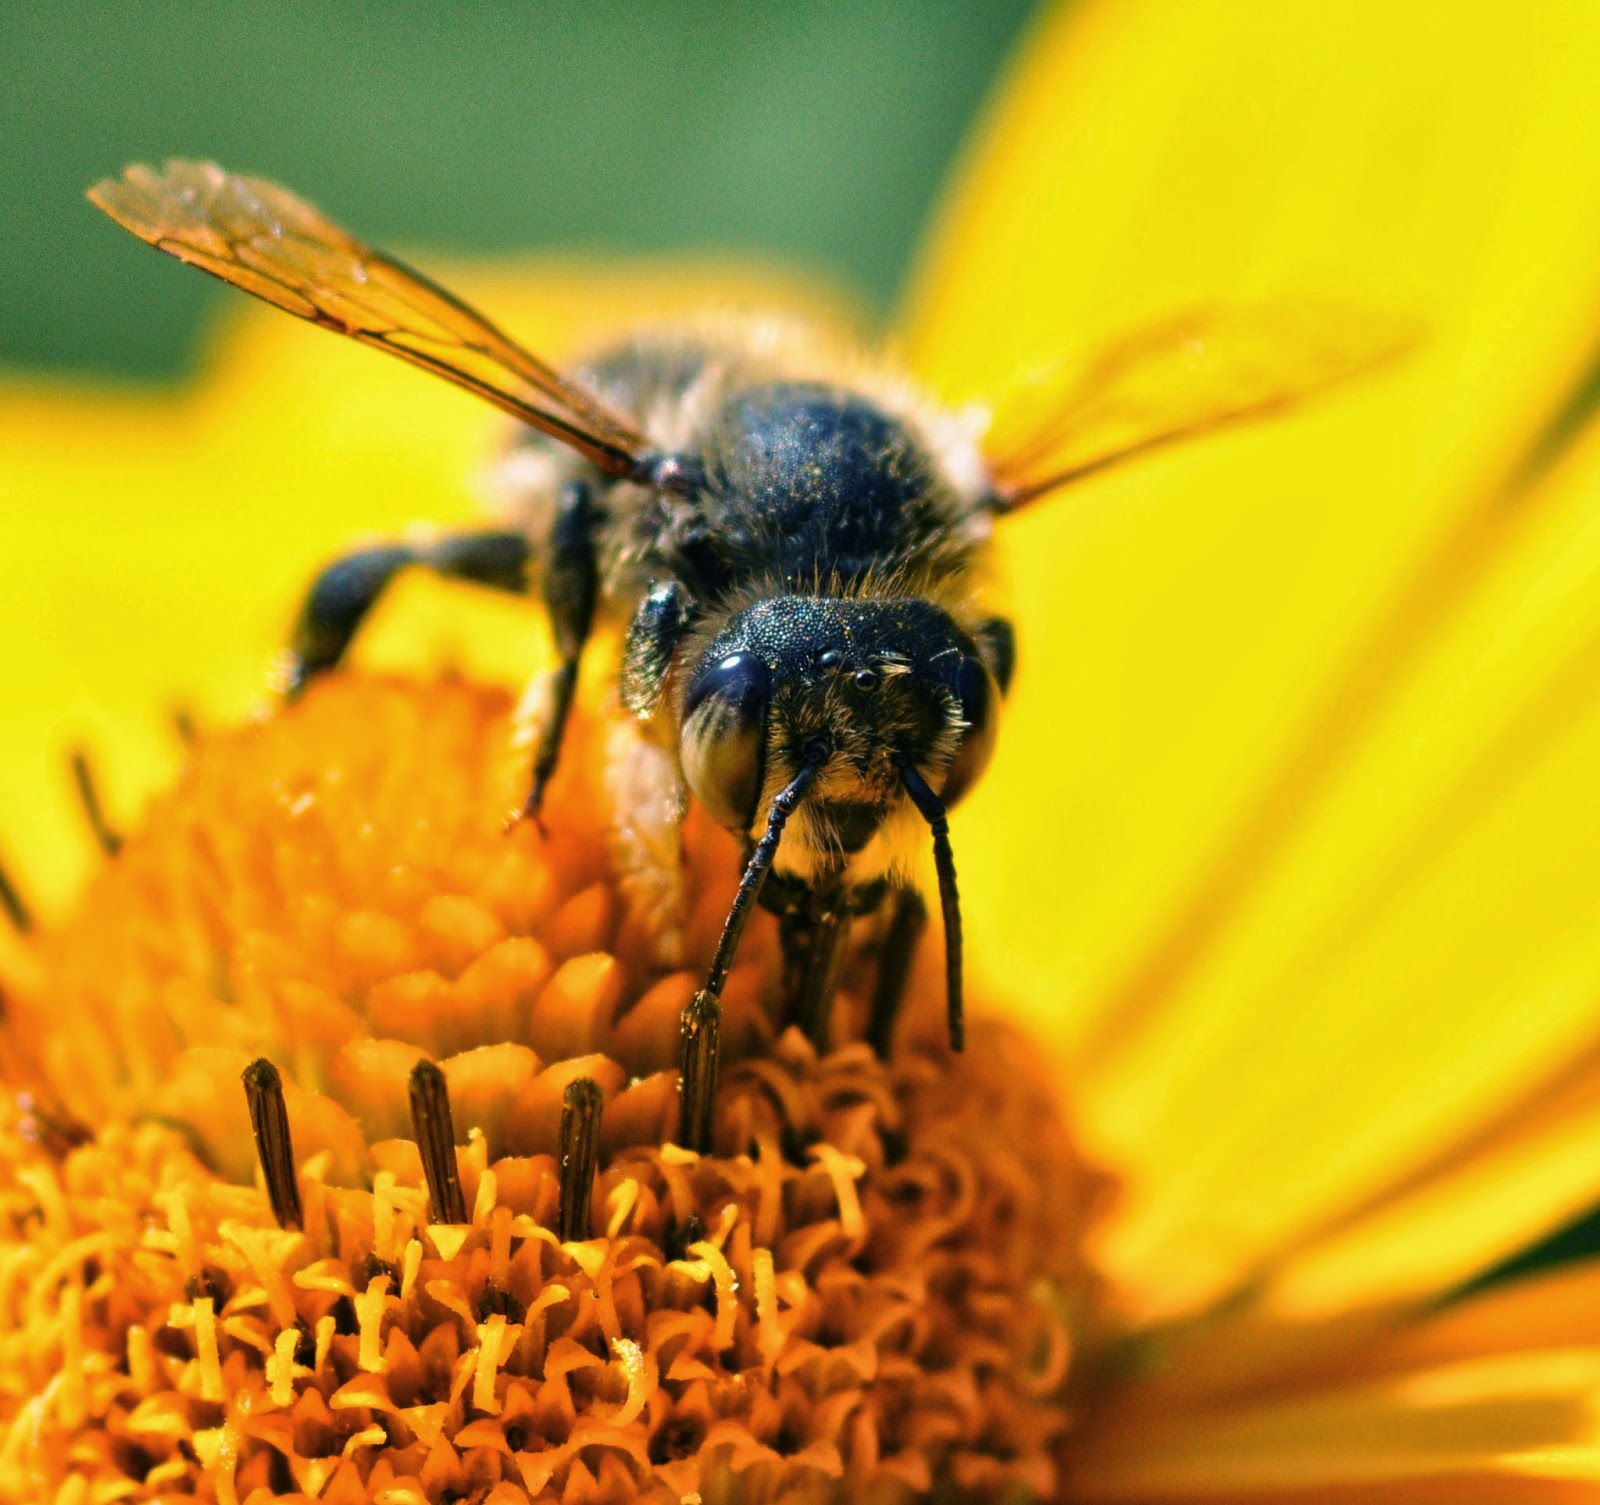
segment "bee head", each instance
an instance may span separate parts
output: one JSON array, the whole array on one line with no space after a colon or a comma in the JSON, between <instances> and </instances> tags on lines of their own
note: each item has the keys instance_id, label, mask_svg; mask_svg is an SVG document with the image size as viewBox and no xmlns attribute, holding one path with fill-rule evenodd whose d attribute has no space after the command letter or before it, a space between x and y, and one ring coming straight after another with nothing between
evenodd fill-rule
<instances>
[{"instance_id":1,"label":"bee head","mask_svg":"<svg viewBox=\"0 0 1600 1505\"><path fill-rule=\"evenodd\" d=\"M681 761L689 788L720 824L747 835L760 831L773 797L806 769L814 770L786 842L784 867L804 873L838 871L866 850L889 822L910 817L906 769L946 806L954 804L979 777L992 751L1002 687L1009 674L1009 635L993 623L970 634L929 601L783 596L759 601L732 617L687 674L681 712Z\"/></svg>"}]
</instances>

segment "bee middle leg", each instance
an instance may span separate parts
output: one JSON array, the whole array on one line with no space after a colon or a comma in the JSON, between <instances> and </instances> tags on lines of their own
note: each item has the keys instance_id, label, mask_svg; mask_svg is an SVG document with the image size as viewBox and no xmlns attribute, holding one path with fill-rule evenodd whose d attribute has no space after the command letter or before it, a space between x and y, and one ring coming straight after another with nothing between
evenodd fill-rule
<instances>
[{"instance_id":1,"label":"bee middle leg","mask_svg":"<svg viewBox=\"0 0 1600 1505\"><path fill-rule=\"evenodd\" d=\"M825 931L819 938L818 929L822 908L819 892L803 879L770 872L758 898L762 906L777 917L782 960L781 988L781 1019L783 1026L798 1024L816 1043L813 1031L816 1008L816 974L826 959L816 954L819 943L825 947L828 939Z\"/></svg>"},{"instance_id":2,"label":"bee middle leg","mask_svg":"<svg viewBox=\"0 0 1600 1505\"><path fill-rule=\"evenodd\" d=\"M885 1061L890 1055L894 1028L899 1015L916 950L928 923L927 906L918 889L907 887L894 889L890 902L890 917L878 949L878 974L867 1027L867 1038L877 1056Z\"/></svg>"},{"instance_id":3,"label":"bee middle leg","mask_svg":"<svg viewBox=\"0 0 1600 1505\"><path fill-rule=\"evenodd\" d=\"M591 632L599 590L599 571L594 537L600 516L589 483L577 479L562 486L546 552L543 575L543 593L560 662L547 678L548 704L533 763L530 788L522 814L536 820L547 786L557 766L562 738L576 691L581 653Z\"/></svg>"},{"instance_id":4,"label":"bee middle leg","mask_svg":"<svg viewBox=\"0 0 1600 1505\"><path fill-rule=\"evenodd\" d=\"M796 958L795 990L792 997L791 1016L820 1054L829 1048L832 1005L843 948L849 930L848 896L841 887L828 891L812 891L801 955ZM786 956L786 977L791 959Z\"/></svg>"},{"instance_id":5,"label":"bee middle leg","mask_svg":"<svg viewBox=\"0 0 1600 1505\"><path fill-rule=\"evenodd\" d=\"M359 629L395 576L408 566L421 566L445 578L457 579L516 594L526 592L531 551L527 535L519 531L476 531L446 535L426 544L394 543L363 548L334 559L316 578L306 596L291 638L292 663L286 689L291 698L301 692L312 678L339 665Z\"/></svg>"}]
</instances>

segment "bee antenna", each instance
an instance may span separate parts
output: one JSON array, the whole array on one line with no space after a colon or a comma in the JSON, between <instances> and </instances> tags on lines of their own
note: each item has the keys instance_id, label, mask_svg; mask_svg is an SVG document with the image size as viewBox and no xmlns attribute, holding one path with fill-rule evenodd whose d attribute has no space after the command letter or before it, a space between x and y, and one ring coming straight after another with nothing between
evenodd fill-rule
<instances>
[{"instance_id":1,"label":"bee antenna","mask_svg":"<svg viewBox=\"0 0 1600 1505\"><path fill-rule=\"evenodd\" d=\"M751 910L774 861L784 828L809 786L820 770L823 758L813 754L799 772L773 799L765 831L751 853L741 878L708 973L704 991L714 998L719 998Z\"/></svg>"},{"instance_id":2,"label":"bee antenna","mask_svg":"<svg viewBox=\"0 0 1600 1505\"><path fill-rule=\"evenodd\" d=\"M765 831L749 856L703 986L682 1012L680 1040L680 1143L702 1154L709 1151L715 1091L719 1072L721 994L744 928L774 861L785 825L827 759L828 749L816 743L807 750L807 763L773 799Z\"/></svg>"},{"instance_id":3,"label":"bee antenna","mask_svg":"<svg viewBox=\"0 0 1600 1505\"><path fill-rule=\"evenodd\" d=\"M902 783L916 808L930 826L945 935L948 1033L951 1049L958 1052L964 1049L963 935L955 866L949 835L946 807L934 794L913 764L902 755L898 760Z\"/></svg>"}]
</instances>

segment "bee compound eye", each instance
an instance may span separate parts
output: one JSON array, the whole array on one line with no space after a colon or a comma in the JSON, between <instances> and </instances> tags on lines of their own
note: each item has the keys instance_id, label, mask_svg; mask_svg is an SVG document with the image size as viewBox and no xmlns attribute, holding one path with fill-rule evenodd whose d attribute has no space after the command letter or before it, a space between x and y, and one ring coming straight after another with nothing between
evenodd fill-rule
<instances>
[{"instance_id":1,"label":"bee compound eye","mask_svg":"<svg viewBox=\"0 0 1600 1505\"><path fill-rule=\"evenodd\" d=\"M683 773L691 791L719 823L730 830L747 831L753 819L764 781L767 714L771 688L770 670L756 654L741 650L704 664L692 680L686 700L680 748Z\"/></svg>"},{"instance_id":2,"label":"bee compound eye","mask_svg":"<svg viewBox=\"0 0 1600 1505\"><path fill-rule=\"evenodd\" d=\"M957 669L952 687L964 725L957 748L940 793L940 798L947 807L955 804L973 785L982 774L992 755L997 729L1000 689L990 670L977 658L964 656Z\"/></svg>"}]
</instances>

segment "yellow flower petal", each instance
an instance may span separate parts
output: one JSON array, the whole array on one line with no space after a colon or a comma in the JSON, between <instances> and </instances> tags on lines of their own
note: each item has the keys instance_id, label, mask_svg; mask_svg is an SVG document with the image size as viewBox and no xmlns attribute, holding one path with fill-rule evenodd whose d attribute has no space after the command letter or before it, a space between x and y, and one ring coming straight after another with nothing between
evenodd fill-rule
<instances>
[{"instance_id":1,"label":"yellow flower petal","mask_svg":"<svg viewBox=\"0 0 1600 1505\"><path fill-rule=\"evenodd\" d=\"M1170 1436L1185 1428L1178 1418L1222 1418L1217 1435L1224 1441L1252 1416L1282 1443L1286 1417L1337 1410L1363 1394L1387 1393L1394 1403L1355 1448L1348 1472L1376 1471L1375 1488L1404 1479L1394 1496L1410 1500L1417 1485L1412 1465L1391 1456L1386 1464L1370 1453L1394 1432L1397 1416L1435 1386L1428 1374L1485 1375L1500 1399L1488 1414L1492 1425L1520 1410L1538 1426L1537 1411L1508 1379L1552 1374L1563 1363L1586 1364L1563 1355L1600 1310L1600 1267L1586 1263L1523 1278L1402 1321L1395 1312L1351 1307L1318 1324L1277 1322L1260 1309L1220 1313L1168 1338L1162 1360L1113 1396L1096 1418L1096 1454L1127 1451L1128 1439ZM1533 1477L1562 1476L1562 1464L1592 1466L1592 1400L1584 1420L1552 1407L1534 1455L1517 1461ZM1486 1487L1487 1499L1519 1499L1515 1482L1477 1460L1452 1484L1468 1499L1467 1477ZM1436 1416L1435 1440L1456 1446L1482 1439L1464 1435L1458 1417ZM1584 1451L1563 1455L1556 1448L1587 1439ZM1306 1468L1305 1490L1316 1492L1316 1467Z\"/></svg>"},{"instance_id":2,"label":"yellow flower petal","mask_svg":"<svg viewBox=\"0 0 1600 1505\"><path fill-rule=\"evenodd\" d=\"M1584 1038L1584 987L1600 968L1582 925L1589 732L1564 700L1595 624L1583 595L1600 548L1579 505L1593 470L1522 491L1503 482L1588 358L1597 309L1600 201L1570 188L1600 165L1590 82L1600 58L1600 20L1557 2L1454 19L1367 3L1314 12L1259 3L1135 4L1066 7L1050 18L963 180L910 305L908 346L916 366L952 396L990 396L1031 363L1191 302L1331 291L1427 319L1432 336L1416 361L1310 413L1157 460L1039 507L1009 526L1004 546L1022 624L1020 677L995 768L959 833L976 956L1006 957L1004 980L1019 998L1050 999L1061 1032L1078 1047L1086 1131L1134 1182L1107 1258L1153 1304L1193 1302L1470 1129Z\"/></svg>"},{"instance_id":3,"label":"yellow flower petal","mask_svg":"<svg viewBox=\"0 0 1600 1505\"><path fill-rule=\"evenodd\" d=\"M1134 1403L1141 1415L1180 1405L1213 1405L1303 1388L1309 1380L1365 1376L1487 1353L1560 1346L1587 1329L1584 1315L1600 1298L1600 1270L1588 1265L1523 1280L1433 1314L1432 1302L1442 1286L1464 1282L1543 1232L1551 1206L1586 1207L1592 1201L1593 1175L1600 1137L1592 1118L1560 1115L1569 1132L1492 1134L1487 1149L1323 1238L1313 1238L1266 1274L1244 1299L1146 1338L1159 1358L1136 1388Z\"/></svg>"},{"instance_id":4,"label":"yellow flower petal","mask_svg":"<svg viewBox=\"0 0 1600 1505\"><path fill-rule=\"evenodd\" d=\"M1408 1186L1294 1253L1274 1269L1258 1295L1262 1308L1290 1321L1320 1320L1345 1310L1366 1309L1379 1322L1385 1305L1426 1300L1443 1286L1464 1281L1593 1205L1595 1166L1600 1162L1600 1087L1592 1066L1554 1084L1541 1083L1531 1101L1489 1126L1482 1144L1448 1157Z\"/></svg>"},{"instance_id":5,"label":"yellow flower petal","mask_svg":"<svg viewBox=\"0 0 1600 1505\"><path fill-rule=\"evenodd\" d=\"M1379 1344L1367 1348L1339 1372L1349 1376L1370 1376L1419 1369L1476 1357L1561 1347L1577 1333L1594 1331L1600 1323L1600 1267L1590 1262L1539 1273L1452 1305L1426 1321L1405 1328Z\"/></svg>"},{"instance_id":6,"label":"yellow flower petal","mask_svg":"<svg viewBox=\"0 0 1600 1505\"><path fill-rule=\"evenodd\" d=\"M1405 1501L1410 1505L1481 1500L1503 1505L1554 1498L1555 1485L1600 1485L1600 1412L1593 1397L1600 1385L1600 1349L1571 1347L1463 1361L1362 1386L1162 1419L1145 1418L1139 1427L1103 1427L1074 1459L1067 1490L1072 1500Z\"/></svg>"}]
</instances>

